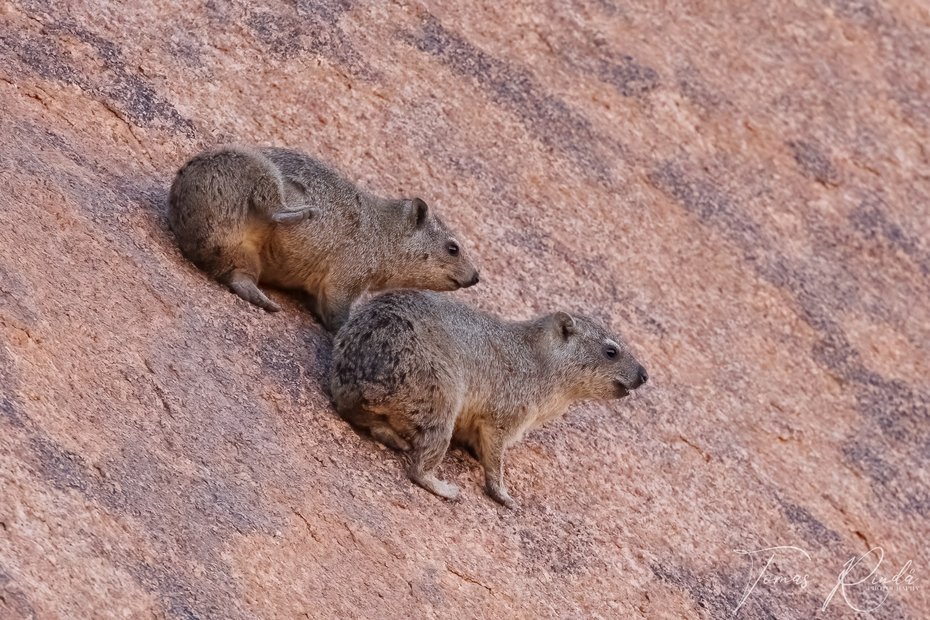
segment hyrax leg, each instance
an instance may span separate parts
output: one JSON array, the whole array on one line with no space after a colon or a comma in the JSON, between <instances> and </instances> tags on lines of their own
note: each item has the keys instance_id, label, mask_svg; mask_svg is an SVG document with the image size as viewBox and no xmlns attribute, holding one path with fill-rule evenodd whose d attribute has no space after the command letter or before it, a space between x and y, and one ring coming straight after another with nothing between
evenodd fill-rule
<instances>
[{"instance_id":1,"label":"hyrax leg","mask_svg":"<svg viewBox=\"0 0 930 620\"><path fill-rule=\"evenodd\" d=\"M454 426L454 416L449 415L450 422L435 420L433 424L423 426L420 431L413 435L409 455L408 475L412 481L429 491L441 497L452 500L456 499L459 494L459 488L455 485L440 480L436 477L435 472L446 453L450 443Z\"/></svg>"},{"instance_id":2,"label":"hyrax leg","mask_svg":"<svg viewBox=\"0 0 930 620\"><path fill-rule=\"evenodd\" d=\"M482 430L480 436L479 459L485 471L485 477L486 491L491 498L508 508L513 509L517 508L517 503L510 497L503 478L503 466L504 438L502 433L492 433Z\"/></svg>"},{"instance_id":3,"label":"hyrax leg","mask_svg":"<svg viewBox=\"0 0 930 620\"><path fill-rule=\"evenodd\" d=\"M411 449L411 444L396 433L389 425L376 423L369 428L372 437L376 440L393 449L406 452Z\"/></svg>"},{"instance_id":4,"label":"hyrax leg","mask_svg":"<svg viewBox=\"0 0 930 620\"><path fill-rule=\"evenodd\" d=\"M224 261L230 268L216 279L228 286L232 291L245 300L270 312L280 311L280 306L267 297L257 286L257 282L261 267L260 259L254 251L243 245L232 247L226 247L222 252Z\"/></svg>"},{"instance_id":5,"label":"hyrax leg","mask_svg":"<svg viewBox=\"0 0 930 620\"><path fill-rule=\"evenodd\" d=\"M351 309L352 303L354 297L342 291L336 291L329 289L321 292L315 298L315 308L317 316L327 330L335 334L349 317Z\"/></svg>"},{"instance_id":6,"label":"hyrax leg","mask_svg":"<svg viewBox=\"0 0 930 620\"><path fill-rule=\"evenodd\" d=\"M251 276L244 272L237 269L229 273L226 279L226 283L232 291L245 300L270 312L277 312L282 309L278 304L267 297L258 287L255 281Z\"/></svg>"}]
</instances>

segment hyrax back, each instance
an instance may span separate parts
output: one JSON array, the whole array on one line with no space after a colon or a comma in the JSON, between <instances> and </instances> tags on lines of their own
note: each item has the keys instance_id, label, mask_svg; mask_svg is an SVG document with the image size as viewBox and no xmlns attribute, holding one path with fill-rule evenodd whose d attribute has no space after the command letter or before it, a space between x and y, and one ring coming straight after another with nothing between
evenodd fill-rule
<instances>
[{"instance_id":1,"label":"hyrax back","mask_svg":"<svg viewBox=\"0 0 930 620\"><path fill-rule=\"evenodd\" d=\"M504 321L440 294L412 291L396 291L380 295L356 309L335 338L330 392L339 415L354 425L369 430L373 437L393 448L406 451L410 479L432 492L450 499L458 495L457 488L436 478L435 471L452 440L472 448L484 468L488 495L508 507L514 506L503 481L503 452L525 432L562 414L571 403L590 398L621 398L647 381L647 373L619 339L587 317L558 312L527 321Z\"/></svg>"},{"instance_id":2,"label":"hyrax back","mask_svg":"<svg viewBox=\"0 0 930 620\"><path fill-rule=\"evenodd\" d=\"M271 310L278 309L256 286L256 282L304 290L312 295L314 311L327 329L335 332L348 316L352 303L365 292L405 287L447 291L475 284L479 276L452 232L420 199L385 199L363 191L318 160L297 151L268 148L259 150L226 149L196 157L180 171L172 189L172 222L183 251L195 262L249 301Z\"/></svg>"},{"instance_id":3,"label":"hyrax back","mask_svg":"<svg viewBox=\"0 0 930 620\"><path fill-rule=\"evenodd\" d=\"M286 197L294 197L300 190L294 187L287 187L277 168L259 152L240 148L228 147L198 155L185 164L178 173L171 188L169 199L169 221L183 253L193 262L245 299L270 311L280 310L279 306L266 297L256 286L261 273L261 254L276 226L297 224L312 215L312 210L304 206L287 208Z\"/></svg>"},{"instance_id":4,"label":"hyrax back","mask_svg":"<svg viewBox=\"0 0 930 620\"><path fill-rule=\"evenodd\" d=\"M292 180L305 188L307 202L319 211L311 222L278 231L271 244L269 253L275 266L269 270L268 282L283 287L302 288L313 296L316 314L328 329L335 332L348 317L352 303L365 292L401 288L452 290L477 284L478 273L453 231L419 198L382 198L361 189L316 159L296 151L269 147L262 151L278 168L286 180Z\"/></svg>"}]
</instances>

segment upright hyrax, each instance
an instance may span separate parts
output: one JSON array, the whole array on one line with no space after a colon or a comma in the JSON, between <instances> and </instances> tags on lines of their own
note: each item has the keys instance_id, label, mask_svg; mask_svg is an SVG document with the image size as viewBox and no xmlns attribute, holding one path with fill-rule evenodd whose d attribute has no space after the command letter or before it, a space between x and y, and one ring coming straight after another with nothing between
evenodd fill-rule
<instances>
[{"instance_id":1,"label":"upright hyrax","mask_svg":"<svg viewBox=\"0 0 930 620\"><path fill-rule=\"evenodd\" d=\"M572 402L595 398L621 398L647 381L647 373L621 341L587 317L558 312L527 321L503 321L444 295L416 291L387 292L356 308L335 339L330 394L340 415L355 426L368 429L373 437L390 447L407 452L409 478L431 492L453 500L459 489L434 475L452 439L472 449L484 467L487 494L507 507L515 507L503 481L503 451L528 431L562 414Z\"/></svg>"},{"instance_id":2,"label":"upright hyrax","mask_svg":"<svg viewBox=\"0 0 930 620\"><path fill-rule=\"evenodd\" d=\"M272 312L281 309L256 286L260 282L284 288L303 289L313 297L313 309L326 328L335 332L348 316L352 303L364 292L406 287L448 291L478 283L478 273L454 235L421 199L384 199L360 189L322 163L299 152L274 148L258 149L223 148L195 157L180 170L170 192L170 221L184 255L243 298Z\"/></svg>"}]
</instances>

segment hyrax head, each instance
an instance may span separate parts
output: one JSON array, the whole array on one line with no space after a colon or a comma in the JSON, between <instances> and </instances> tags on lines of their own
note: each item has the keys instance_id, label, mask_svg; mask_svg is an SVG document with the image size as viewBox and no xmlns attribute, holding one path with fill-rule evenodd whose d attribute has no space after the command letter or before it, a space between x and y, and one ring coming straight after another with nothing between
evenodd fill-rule
<instances>
[{"instance_id":1,"label":"hyrax head","mask_svg":"<svg viewBox=\"0 0 930 620\"><path fill-rule=\"evenodd\" d=\"M395 262L390 267L391 274L384 288L413 288L446 291L473 286L479 282L479 274L457 238L441 219L432 212L424 201L418 198L395 201L391 206L395 223L395 240L398 244Z\"/></svg>"},{"instance_id":2,"label":"hyrax head","mask_svg":"<svg viewBox=\"0 0 930 620\"><path fill-rule=\"evenodd\" d=\"M622 398L648 381L647 371L636 359L621 339L613 335L600 325L588 317L557 312L546 318L547 328L550 332L553 362L562 370L561 374L571 382L571 391L579 398L601 398L605 399Z\"/></svg>"}]
</instances>

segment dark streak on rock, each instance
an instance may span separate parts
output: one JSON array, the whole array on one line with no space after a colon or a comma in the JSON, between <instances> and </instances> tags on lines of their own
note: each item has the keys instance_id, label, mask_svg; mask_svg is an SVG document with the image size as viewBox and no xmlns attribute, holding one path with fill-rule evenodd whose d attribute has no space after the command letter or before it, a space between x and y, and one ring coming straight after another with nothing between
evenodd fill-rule
<instances>
[{"instance_id":1,"label":"dark streak on rock","mask_svg":"<svg viewBox=\"0 0 930 620\"><path fill-rule=\"evenodd\" d=\"M20 404L15 397L16 385L12 362L12 356L4 344L0 342L0 420L6 420L15 427L24 427L23 415Z\"/></svg>"},{"instance_id":2,"label":"dark streak on rock","mask_svg":"<svg viewBox=\"0 0 930 620\"><path fill-rule=\"evenodd\" d=\"M375 79L376 73L370 65L355 49L339 23L341 18L353 5L346 0L327 0L310 2L306 0L298 0L294 14L286 15L263 9L251 12L247 19L249 28L255 36L276 59L289 60L308 52L324 57L349 70L354 76L368 80Z\"/></svg>"},{"instance_id":3,"label":"dark streak on rock","mask_svg":"<svg viewBox=\"0 0 930 620\"><path fill-rule=\"evenodd\" d=\"M114 219L141 212L146 214L145 222L152 221L158 225L152 227L153 238L161 242L166 251L176 252L176 246L168 229L166 209L168 188L165 180L145 176L139 173L124 176L125 171L108 169L74 151L63 137L42 127L27 123L18 123L10 128L3 127L19 146L15 153L15 166L39 179L47 177L50 170L54 170L59 190L72 197L75 205L105 232L108 239L119 245L121 250L129 254L141 265L150 264L151 248L142 246L131 234L131 229L124 226L114 226ZM21 288L14 285L14 292L19 291L22 295L17 302L21 307L29 298ZM80 169L76 170L55 158L61 155ZM165 275L152 270L150 280L159 281ZM21 313L25 322L33 313L26 306ZM4 286L2 271L0 269L0 289ZM0 305L3 296L0 290Z\"/></svg>"},{"instance_id":4,"label":"dark streak on rock","mask_svg":"<svg viewBox=\"0 0 930 620\"><path fill-rule=\"evenodd\" d=\"M725 103L723 96L718 92L708 87L700 73L695 67L690 65L676 69L675 78L678 88L684 97L693 103L707 110L717 108Z\"/></svg>"},{"instance_id":5,"label":"dark streak on rock","mask_svg":"<svg viewBox=\"0 0 930 620\"><path fill-rule=\"evenodd\" d=\"M749 217L740 212L731 200L710 183L692 178L678 165L667 162L648 175L653 184L673 197L687 210L703 222L724 232L728 239L741 249L746 250L745 257L751 262L755 263L758 256L753 248L762 245L765 252L770 244L762 228Z\"/></svg>"},{"instance_id":6,"label":"dark streak on rock","mask_svg":"<svg viewBox=\"0 0 930 620\"><path fill-rule=\"evenodd\" d=\"M203 618L224 617L230 613L228 608L219 607L208 601L202 602L199 608L192 607L195 601L203 598L198 591L194 590L175 574L161 566L155 566L141 562L130 565L128 572L149 591L160 593L162 602L166 615L171 618L181 620L199 620Z\"/></svg>"},{"instance_id":7,"label":"dark streak on rock","mask_svg":"<svg viewBox=\"0 0 930 620\"><path fill-rule=\"evenodd\" d=\"M212 581L224 583L220 588L227 592L234 588L232 579L220 556L223 543L229 536L258 530L268 533L252 515L261 514L261 505L253 491L246 489L241 482L218 478L192 480L190 486L180 485L176 473L163 468L155 457L138 447L131 452L91 469L80 456L62 448L38 429L29 429L29 441L36 468L54 487L64 491L77 491L89 499L144 523L156 548L163 545L177 546L182 557L195 557L198 563L209 566ZM182 586L189 581L183 576L184 566L174 569L147 566L141 572L128 557L115 553L109 558L117 565L124 566L139 578L141 583L163 600L166 611L173 617L230 617L229 600L211 596L202 591L195 593ZM110 478L121 482L119 488L108 482ZM192 610L190 605L197 605L200 610Z\"/></svg>"},{"instance_id":8,"label":"dark streak on rock","mask_svg":"<svg viewBox=\"0 0 930 620\"><path fill-rule=\"evenodd\" d=\"M23 590L15 585L15 581L10 577L3 565L0 565L0 616L11 619L18 618L35 618L39 617L27 595Z\"/></svg>"},{"instance_id":9,"label":"dark streak on rock","mask_svg":"<svg viewBox=\"0 0 930 620\"><path fill-rule=\"evenodd\" d=\"M232 417L209 411L197 422L199 434L192 436L193 427L174 434L174 441L194 441L209 454L216 454L217 463L207 461L202 464L210 469L209 475L180 476L144 443L136 443L108 459L92 466L79 455L65 449L28 419L21 419L14 425L22 435L32 468L55 488L67 492L76 492L116 513L130 516L143 526L156 550L167 547L172 550L166 556L190 557L209 569L212 582L219 584L213 594L201 591L193 592L183 584L191 583L188 567L138 566L127 556L112 552L104 552L114 564L127 568L141 583L162 600L166 613L172 617L242 617L231 604L235 599L216 596L215 592L232 592L236 587L221 556L223 546L231 536L258 532L270 535L279 524L264 506L260 488L252 476L244 477L222 469L222 457L211 443L238 431L248 449L263 449L263 425L249 418L248 411L254 407L245 406ZM160 372L160 367L155 366L145 371L127 372L127 380L134 391L134 402L144 403L151 399L144 393L151 373ZM254 460L247 453L233 462L250 468ZM6 387L8 373L0 366L0 385Z\"/></svg>"},{"instance_id":10,"label":"dark streak on rock","mask_svg":"<svg viewBox=\"0 0 930 620\"><path fill-rule=\"evenodd\" d=\"M817 147L811 143L799 140L786 143L792 152L794 158L806 175L825 186L836 186L838 182L838 174L827 156Z\"/></svg>"},{"instance_id":11,"label":"dark streak on rock","mask_svg":"<svg viewBox=\"0 0 930 620\"><path fill-rule=\"evenodd\" d=\"M73 23L63 21L47 24L40 35L24 31L10 32L0 35L0 57L16 58L20 67L27 67L40 77L75 86L106 101L125 114L130 121L142 127L157 127L162 124L189 137L193 137L194 129L191 121L182 117L171 103L159 96L143 77L127 68L118 47L113 43ZM69 54L62 48L61 39L67 35L73 36L92 48L105 67L105 74L94 77L72 66Z\"/></svg>"},{"instance_id":12,"label":"dark streak on rock","mask_svg":"<svg viewBox=\"0 0 930 620\"><path fill-rule=\"evenodd\" d=\"M611 16L621 15L625 14L626 5L621 6L610 0L590 0L590 4L596 9L601 11L605 14Z\"/></svg>"},{"instance_id":13,"label":"dark streak on rock","mask_svg":"<svg viewBox=\"0 0 930 620\"><path fill-rule=\"evenodd\" d=\"M28 38L23 32L6 31L0 35L0 49L3 53L0 58L15 58L15 65L28 67L41 77L73 85L80 85L84 81L83 76L63 61L64 55L55 41L43 38Z\"/></svg>"},{"instance_id":14,"label":"dark streak on rock","mask_svg":"<svg viewBox=\"0 0 930 620\"><path fill-rule=\"evenodd\" d=\"M20 122L13 127L12 132L18 139L32 141L46 147L50 147L57 153L62 155L79 167L98 174L106 172L106 170L74 148L72 144L62 136L46 127L28 122Z\"/></svg>"},{"instance_id":15,"label":"dark streak on rock","mask_svg":"<svg viewBox=\"0 0 930 620\"><path fill-rule=\"evenodd\" d=\"M89 485L88 480L91 476L84 464L83 458L79 455L62 448L42 433L33 430L30 439L30 447L37 460L37 464L43 477L55 487L61 490L76 490L84 493L88 492Z\"/></svg>"},{"instance_id":16,"label":"dark streak on rock","mask_svg":"<svg viewBox=\"0 0 930 620\"><path fill-rule=\"evenodd\" d=\"M828 528L805 508L784 499L776 495L777 502L782 512L788 521L797 526L802 536L810 543L827 547L840 542L841 538L836 532Z\"/></svg>"},{"instance_id":17,"label":"dark streak on rock","mask_svg":"<svg viewBox=\"0 0 930 620\"><path fill-rule=\"evenodd\" d=\"M835 8L838 14L860 25L866 26L874 24L876 20L883 16L882 9L875 0L830 0L829 4Z\"/></svg>"},{"instance_id":18,"label":"dark streak on rock","mask_svg":"<svg viewBox=\"0 0 930 620\"><path fill-rule=\"evenodd\" d=\"M345 13L351 9L353 4L352 0L297 0L297 12L302 16L314 15L319 19L332 26L335 26Z\"/></svg>"},{"instance_id":19,"label":"dark streak on rock","mask_svg":"<svg viewBox=\"0 0 930 620\"><path fill-rule=\"evenodd\" d=\"M266 49L272 53L277 59L285 60L293 58L303 51L301 40L302 31L296 18L290 18L270 12L261 11L252 13L247 20L247 24L257 39L266 45Z\"/></svg>"},{"instance_id":20,"label":"dark streak on rock","mask_svg":"<svg viewBox=\"0 0 930 620\"><path fill-rule=\"evenodd\" d=\"M845 459L863 473L884 486L898 476L895 467L882 458L878 452L865 443L859 442L848 442L842 449Z\"/></svg>"},{"instance_id":21,"label":"dark streak on rock","mask_svg":"<svg viewBox=\"0 0 930 620\"><path fill-rule=\"evenodd\" d=\"M605 158L619 156L618 145L606 145L585 117L571 108L562 100L545 92L527 71L514 67L482 50L448 30L432 17L427 17L419 32L406 35L407 41L419 50L439 59L455 72L472 78L485 88L490 97L516 115L535 138L546 145L568 155L585 171L592 172L601 181L608 177L608 168L604 163Z\"/></svg>"},{"instance_id":22,"label":"dark streak on rock","mask_svg":"<svg viewBox=\"0 0 930 620\"><path fill-rule=\"evenodd\" d=\"M650 565L651 572L662 582L678 588L688 595L705 613L709 613L712 618L725 618L731 616L739 603L740 585L723 574L715 575L713 579L696 575L684 566L663 563ZM754 602L765 609L761 599L757 597ZM754 617L773 617L770 613ZM721 584L720 580L726 580L726 584Z\"/></svg>"},{"instance_id":23,"label":"dark streak on rock","mask_svg":"<svg viewBox=\"0 0 930 620\"><path fill-rule=\"evenodd\" d=\"M901 225L890 219L887 207L880 198L873 196L865 199L850 213L849 220L852 228L861 234L869 241L888 243L902 252L915 262L924 276L930 275L930 256L921 246L919 240L907 233Z\"/></svg>"},{"instance_id":24,"label":"dark streak on rock","mask_svg":"<svg viewBox=\"0 0 930 620\"><path fill-rule=\"evenodd\" d=\"M21 419L20 421L18 408L16 404L7 393L0 395L0 416L4 417L13 424L17 426L23 425ZM0 389L7 390L4 384L0 383Z\"/></svg>"},{"instance_id":25,"label":"dark streak on rock","mask_svg":"<svg viewBox=\"0 0 930 620\"><path fill-rule=\"evenodd\" d=\"M676 164L667 161L648 176L654 185L672 197L700 221L718 232L741 252L745 260L763 280L794 294L800 317L820 334L820 341L814 346L813 359L830 372L850 383L856 397L857 407L890 440L904 447L910 445L915 449L901 453L923 463L930 461L930 457L923 448L930 442L927 436L930 428L930 395L900 381L888 379L866 367L861 355L850 342L836 316L855 301L854 286L846 286L853 276L836 277L838 271L823 268L815 262L794 262L783 254L758 224L707 181L692 177ZM923 514L930 502L912 494L880 493L890 504L905 512ZM886 474L895 475L893 469L873 478L876 485L890 487ZM883 234L892 239L901 239L894 228L887 228ZM873 470L865 469L867 475L874 476Z\"/></svg>"},{"instance_id":26,"label":"dark streak on rock","mask_svg":"<svg viewBox=\"0 0 930 620\"><path fill-rule=\"evenodd\" d=\"M632 56L624 55L617 60L611 60L599 59L595 65L595 72L601 80L611 85L622 95L626 97L641 97L658 88L660 81L658 73L650 67L638 63Z\"/></svg>"},{"instance_id":27,"label":"dark streak on rock","mask_svg":"<svg viewBox=\"0 0 930 620\"><path fill-rule=\"evenodd\" d=\"M48 33L60 36L64 33L70 33L94 48L107 69L111 72L110 78L102 80L96 87L96 91L105 96L118 102L122 111L134 122L145 127L156 126L159 122L164 123L189 137L194 137L193 123L188 119L183 118L173 105L158 94L139 73L129 70L117 45L74 23L62 23L48 28Z\"/></svg>"}]
</instances>

